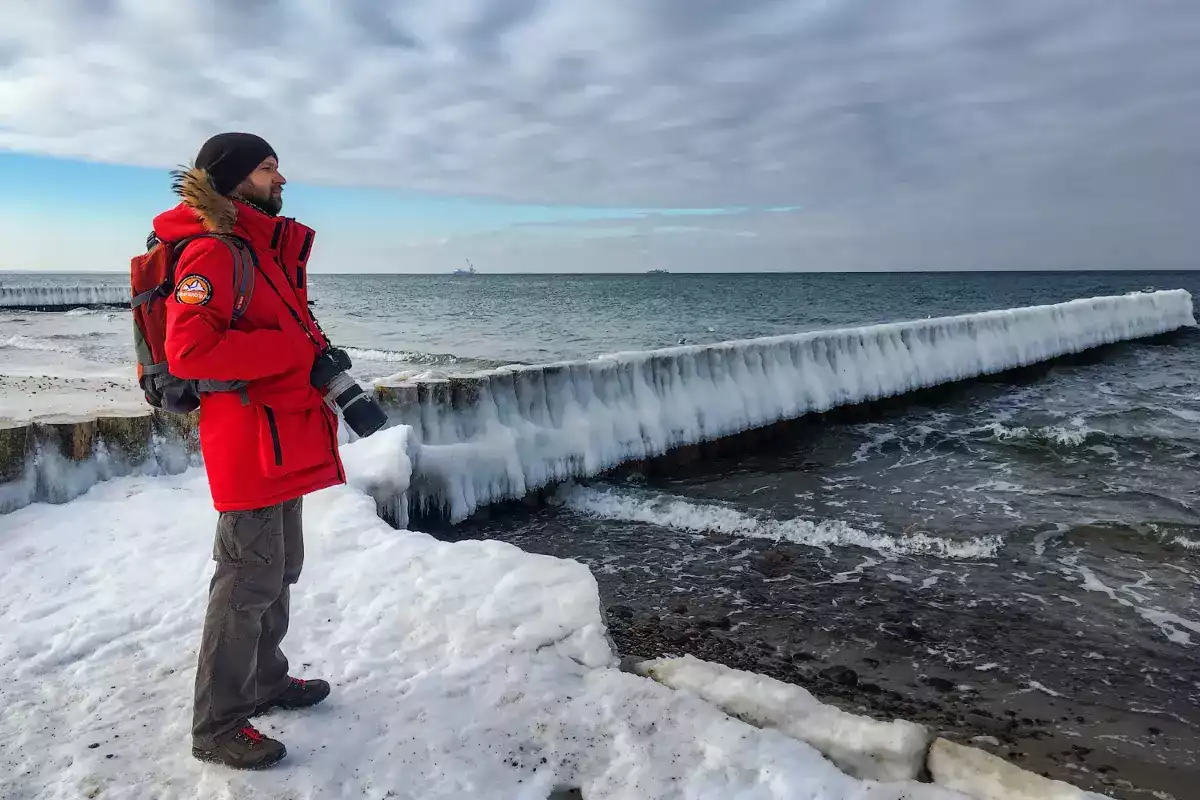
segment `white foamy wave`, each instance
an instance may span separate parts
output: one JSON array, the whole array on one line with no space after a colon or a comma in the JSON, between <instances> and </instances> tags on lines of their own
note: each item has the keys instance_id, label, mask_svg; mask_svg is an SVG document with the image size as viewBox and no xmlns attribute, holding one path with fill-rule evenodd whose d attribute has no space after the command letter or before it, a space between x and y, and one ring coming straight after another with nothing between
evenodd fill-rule
<instances>
[{"instance_id":1,"label":"white foamy wave","mask_svg":"<svg viewBox=\"0 0 1200 800\"><path fill-rule=\"evenodd\" d=\"M651 497L628 491L604 490L574 485L560 494L558 500L574 511L597 518L620 521L641 522L693 533L713 533L773 540L827 549L833 547L859 547L876 551L885 555L929 555L952 559L990 558L997 553L1001 544L1000 537L991 536L955 541L918 532L898 536L865 532L838 520L773 519L756 517L726 506L696 503L663 495Z\"/></svg>"},{"instance_id":2,"label":"white foamy wave","mask_svg":"<svg viewBox=\"0 0 1200 800\"><path fill-rule=\"evenodd\" d=\"M447 354L434 354L411 351L397 351L348 347L344 350L352 359L379 362L396 362L431 365L450 364L459 363L460 359L455 356Z\"/></svg>"},{"instance_id":3,"label":"white foamy wave","mask_svg":"<svg viewBox=\"0 0 1200 800\"><path fill-rule=\"evenodd\" d=\"M1181 535L1177 535L1171 540L1173 544L1176 544L1188 550L1200 550L1200 540L1194 539Z\"/></svg>"},{"instance_id":4,"label":"white foamy wave","mask_svg":"<svg viewBox=\"0 0 1200 800\"><path fill-rule=\"evenodd\" d=\"M373 383L377 385L393 386L399 383L416 381L446 379L449 374L433 369L415 368L401 371L375 379Z\"/></svg>"},{"instance_id":5,"label":"white foamy wave","mask_svg":"<svg viewBox=\"0 0 1200 800\"><path fill-rule=\"evenodd\" d=\"M57 352L73 354L78 352L75 347L17 334L0 341L0 347L5 347L30 351Z\"/></svg>"},{"instance_id":6,"label":"white foamy wave","mask_svg":"<svg viewBox=\"0 0 1200 800\"><path fill-rule=\"evenodd\" d=\"M65 312L65 316L83 316L94 315L102 312L98 309L86 307L78 307L76 308L72 308Z\"/></svg>"},{"instance_id":7,"label":"white foamy wave","mask_svg":"<svg viewBox=\"0 0 1200 800\"><path fill-rule=\"evenodd\" d=\"M977 430L977 432L990 432L998 441L1036 441L1073 447L1079 446L1085 443L1090 435L1103 435L1103 432L1084 426L1081 419L1072 420L1072 427L1052 426L1027 427L1025 426L1009 427L999 423L992 423Z\"/></svg>"}]
</instances>

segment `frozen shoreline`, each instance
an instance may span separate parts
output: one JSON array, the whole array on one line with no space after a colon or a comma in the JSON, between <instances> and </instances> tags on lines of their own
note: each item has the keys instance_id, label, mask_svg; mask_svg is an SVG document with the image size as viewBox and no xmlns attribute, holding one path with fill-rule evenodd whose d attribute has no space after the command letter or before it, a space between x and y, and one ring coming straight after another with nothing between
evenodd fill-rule
<instances>
[{"instance_id":1,"label":"frozen shoreline","mask_svg":"<svg viewBox=\"0 0 1200 800\"><path fill-rule=\"evenodd\" d=\"M115 794L126 798L289 797L445 797L546 798L553 789L581 788L585 798L731 797L830 800L949 800L967 795L910 780L882 783L850 777L796 736L818 735L824 723L782 734L765 719L761 729L736 720L691 691L677 691L620 670L606 635L595 579L579 562L526 553L510 545L487 541L440 542L424 534L392 530L379 520L365 488L406 483L405 428L345 448L350 484L311 495L305 506L307 563L296 598L288 650L300 675L325 675L336 685L331 701L307 713L277 713L263 718L263 728L287 741L292 756L275 772L247 775L201 765L187 757L188 705L215 518L200 469L169 477L128 477L107 481L69 504L31 506L0 518L0 617L18 624L0 643L0 660L11 667L0 693L0 796L15 798ZM857 728L881 730L878 723L844 716L839 748L857 747L869 775L871 747L889 746L874 733L858 740ZM978 769L952 784L985 798L986 776ZM1069 786L1066 794L1029 797L1086 797Z\"/></svg>"}]
</instances>

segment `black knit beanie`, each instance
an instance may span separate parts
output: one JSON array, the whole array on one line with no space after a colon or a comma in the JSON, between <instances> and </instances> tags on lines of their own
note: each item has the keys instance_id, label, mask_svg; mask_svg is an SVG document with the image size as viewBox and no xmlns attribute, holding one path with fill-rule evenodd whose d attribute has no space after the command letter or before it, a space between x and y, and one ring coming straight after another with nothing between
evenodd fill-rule
<instances>
[{"instance_id":1,"label":"black knit beanie","mask_svg":"<svg viewBox=\"0 0 1200 800\"><path fill-rule=\"evenodd\" d=\"M230 132L216 135L203 144L195 160L195 167L207 170L216 191L222 195L228 195L268 157L278 157L272 147L262 137L247 133Z\"/></svg>"}]
</instances>

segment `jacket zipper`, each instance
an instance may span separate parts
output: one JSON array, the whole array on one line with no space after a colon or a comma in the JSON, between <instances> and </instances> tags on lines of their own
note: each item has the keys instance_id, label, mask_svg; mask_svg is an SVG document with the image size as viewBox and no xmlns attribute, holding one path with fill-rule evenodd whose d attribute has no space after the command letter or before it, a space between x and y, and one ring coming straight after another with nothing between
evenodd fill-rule
<instances>
[{"instance_id":1,"label":"jacket zipper","mask_svg":"<svg viewBox=\"0 0 1200 800\"><path fill-rule=\"evenodd\" d=\"M322 418L325 424L330 439L331 449L339 480L345 483L345 477L338 454L336 435L332 426L329 421L328 414L322 408Z\"/></svg>"},{"instance_id":2,"label":"jacket zipper","mask_svg":"<svg viewBox=\"0 0 1200 800\"><path fill-rule=\"evenodd\" d=\"M273 447L275 462L276 466L282 466L282 455L281 444L277 428L274 412L269 406L264 405L263 407L266 414Z\"/></svg>"},{"instance_id":3,"label":"jacket zipper","mask_svg":"<svg viewBox=\"0 0 1200 800\"><path fill-rule=\"evenodd\" d=\"M304 264L306 261L310 251L313 241L313 231L306 232L302 246L297 259L300 264Z\"/></svg>"}]
</instances>

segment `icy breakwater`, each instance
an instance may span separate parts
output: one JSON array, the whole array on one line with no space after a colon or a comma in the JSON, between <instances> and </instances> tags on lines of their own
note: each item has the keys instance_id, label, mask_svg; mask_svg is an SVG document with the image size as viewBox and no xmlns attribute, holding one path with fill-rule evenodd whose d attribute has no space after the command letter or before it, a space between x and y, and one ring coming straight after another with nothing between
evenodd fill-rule
<instances>
[{"instance_id":1,"label":"icy breakwater","mask_svg":"<svg viewBox=\"0 0 1200 800\"><path fill-rule=\"evenodd\" d=\"M1060 304L646 352L616 354L591 360L496 370L463 377L422 380L374 387L394 423L411 427L406 465L384 464L372 493L393 521L405 523L411 510L459 521L489 503L518 498L560 481L597 474L617 466L818 412L1034 364L1108 344L1158 335L1196 324L1189 292L1177 290L1078 300ZM130 472L178 471L195 455L195 417L145 416L97 420L61 420L0 426L0 482L0 512L38 500L65 501L99 480ZM402 492L385 475L410 470Z\"/></svg>"},{"instance_id":2,"label":"icy breakwater","mask_svg":"<svg viewBox=\"0 0 1200 800\"><path fill-rule=\"evenodd\" d=\"M457 522L488 503L517 497L562 480L598 474L623 463L659 456L673 449L714 440L800 416L1029 365L1111 343L1148 337L1195 325L1190 293L1179 290L1077 300L1059 304L647 352L617 354L592 360L495 371L473 376L377 388L392 417L413 427L413 481L404 505L441 513Z\"/></svg>"},{"instance_id":3,"label":"icy breakwater","mask_svg":"<svg viewBox=\"0 0 1200 800\"><path fill-rule=\"evenodd\" d=\"M63 310L83 306L103 305L114 306L129 306L130 294L129 288L117 286L30 287L8 287L0 286L0 309L48 311Z\"/></svg>"}]
</instances>

